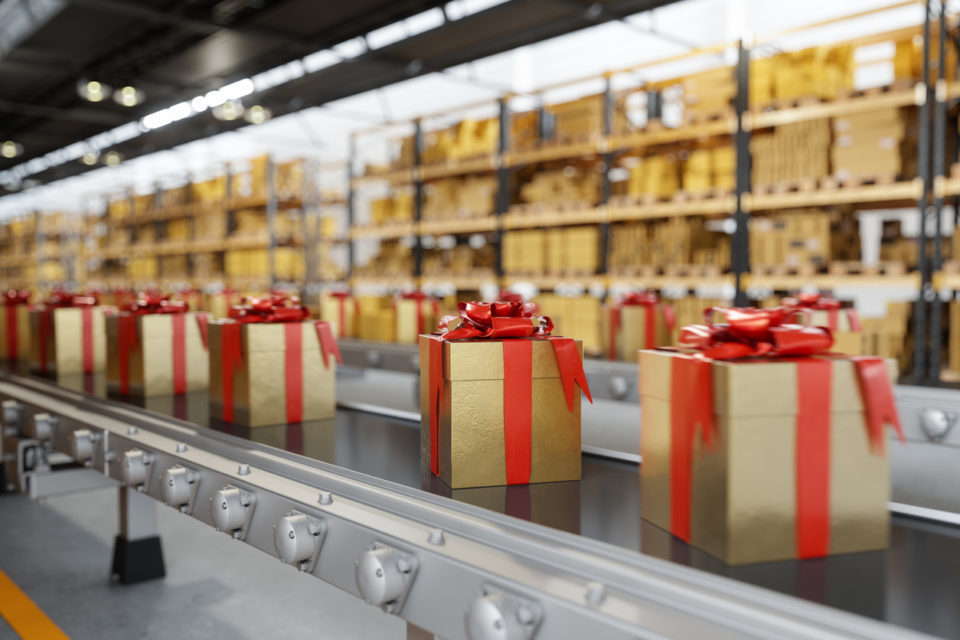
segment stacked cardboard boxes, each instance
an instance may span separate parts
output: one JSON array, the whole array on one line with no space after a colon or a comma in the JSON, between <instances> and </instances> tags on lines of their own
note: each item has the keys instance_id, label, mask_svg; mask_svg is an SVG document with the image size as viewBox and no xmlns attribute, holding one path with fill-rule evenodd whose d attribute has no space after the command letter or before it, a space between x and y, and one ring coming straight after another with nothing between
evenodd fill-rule
<instances>
[{"instance_id":1,"label":"stacked cardboard boxes","mask_svg":"<svg viewBox=\"0 0 960 640\"><path fill-rule=\"evenodd\" d=\"M377 278L392 278L413 273L413 254L412 247L398 241L381 241L379 254L373 258L365 265L357 266L356 271L358 276Z\"/></svg>"},{"instance_id":2,"label":"stacked cardboard boxes","mask_svg":"<svg viewBox=\"0 0 960 640\"><path fill-rule=\"evenodd\" d=\"M302 199L304 186L303 177L303 161L299 160L282 163L277 163L275 170L275 190L277 199L281 202L285 202L298 201Z\"/></svg>"},{"instance_id":3,"label":"stacked cardboard boxes","mask_svg":"<svg viewBox=\"0 0 960 640\"><path fill-rule=\"evenodd\" d=\"M611 272L623 275L635 275L647 270L659 271L692 265L707 267L718 273L727 270L730 264L730 238L725 234L707 230L703 219L693 218L673 218L665 221L616 223L612 228L608 262L608 267Z\"/></svg>"},{"instance_id":4,"label":"stacked cardboard boxes","mask_svg":"<svg viewBox=\"0 0 960 640\"><path fill-rule=\"evenodd\" d=\"M477 120L465 118L452 128L431 132L425 135L422 159L423 164L453 162L495 153L498 147L499 125L496 119Z\"/></svg>"},{"instance_id":5,"label":"stacked cardboard boxes","mask_svg":"<svg viewBox=\"0 0 960 640\"><path fill-rule=\"evenodd\" d=\"M507 233L503 239L503 267L505 272L520 275L590 275L596 273L600 266L599 241L599 229L593 225L580 227L558 228L547 230L518 230Z\"/></svg>"},{"instance_id":6,"label":"stacked cardboard boxes","mask_svg":"<svg viewBox=\"0 0 960 640\"><path fill-rule=\"evenodd\" d=\"M721 67L683 77L681 84L686 112L689 116L698 117L711 116L719 112L725 112L730 110L732 102L736 94L734 71L732 67Z\"/></svg>"},{"instance_id":7,"label":"stacked cardboard boxes","mask_svg":"<svg viewBox=\"0 0 960 640\"><path fill-rule=\"evenodd\" d=\"M424 186L423 220L454 219L458 218L487 216L494 212L497 188L496 178L492 176L472 176L460 178L449 178L432 181Z\"/></svg>"},{"instance_id":8,"label":"stacked cardboard boxes","mask_svg":"<svg viewBox=\"0 0 960 640\"><path fill-rule=\"evenodd\" d=\"M776 127L772 133L763 133L752 136L750 144L752 157L752 181L755 186L770 185L820 179L829 175L831 140L830 123L826 120L811 120Z\"/></svg>"},{"instance_id":9,"label":"stacked cardboard boxes","mask_svg":"<svg viewBox=\"0 0 960 640\"><path fill-rule=\"evenodd\" d=\"M900 177L912 177L916 172L916 127L910 111L892 108L855 114L833 119L834 142L831 151L831 163L834 176L841 181L853 181L866 179L891 180Z\"/></svg>"},{"instance_id":10,"label":"stacked cardboard boxes","mask_svg":"<svg viewBox=\"0 0 960 640\"><path fill-rule=\"evenodd\" d=\"M632 199L669 199L680 189L681 181L681 164L677 153L664 153L643 157L635 160L629 167L629 176L626 182L625 195Z\"/></svg>"},{"instance_id":11,"label":"stacked cardboard boxes","mask_svg":"<svg viewBox=\"0 0 960 640\"><path fill-rule=\"evenodd\" d=\"M588 205L596 203L600 199L601 175L593 165L585 167L568 166L558 170L538 171L531 180L520 186L520 197L523 202L540 204L563 205L574 203Z\"/></svg>"},{"instance_id":12,"label":"stacked cardboard boxes","mask_svg":"<svg viewBox=\"0 0 960 640\"><path fill-rule=\"evenodd\" d=\"M733 189L735 185L735 149L729 145L720 147L695 149L690 151L683 163L682 178L682 187L685 192L694 194L714 190L727 191Z\"/></svg>"},{"instance_id":13,"label":"stacked cardboard boxes","mask_svg":"<svg viewBox=\"0 0 960 640\"><path fill-rule=\"evenodd\" d=\"M786 268L803 272L815 273L826 268L831 258L831 215L827 212L813 209L786 212L766 217L753 217L750 222L750 263L752 268L764 270L780 268Z\"/></svg>"},{"instance_id":14,"label":"stacked cardboard boxes","mask_svg":"<svg viewBox=\"0 0 960 640\"><path fill-rule=\"evenodd\" d=\"M496 249L491 245L485 245L477 249L464 245L459 245L450 249L435 249L426 251L423 260L423 276L440 280L451 277L476 276L493 278L494 269L496 258Z\"/></svg>"},{"instance_id":15,"label":"stacked cardboard boxes","mask_svg":"<svg viewBox=\"0 0 960 640\"><path fill-rule=\"evenodd\" d=\"M860 261L862 257L861 252L859 224L852 211L832 211L831 216L830 241L830 259L836 261Z\"/></svg>"},{"instance_id":16,"label":"stacked cardboard boxes","mask_svg":"<svg viewBox=\"0 0 960 640\"><path fill-rule=\"evenodd\" d=\"M370 202L370 211L371 223L375 225L392 222L403 222L412 221L414 217L414 194L411 189L402 189L394 192L390 197L375 199Z\"/></svg>"},{"instance_id":17,"label":"stacked cardboard boxes","mask_svg":"<svg viewBox=\"0 0 960 640\"><path fill-rule=\"evenodd\" d=\"M260 204L265 202L267 197L267 182L269 157L265 155L251 159L247 166L230 175L230 191L231 199L241 203Z\"/></svg>"}]
</instances>

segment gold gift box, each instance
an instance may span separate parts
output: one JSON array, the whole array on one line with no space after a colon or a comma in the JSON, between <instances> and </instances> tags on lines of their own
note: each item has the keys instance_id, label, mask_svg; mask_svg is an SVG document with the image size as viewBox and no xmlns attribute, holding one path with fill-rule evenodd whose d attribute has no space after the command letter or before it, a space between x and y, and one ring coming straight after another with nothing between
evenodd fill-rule
<instances>
[{"instance_id":1,"label":"gold gift box","mask_svg":"<svg viewBox=\"0 0 960 640\"><path fill-rule=\"evenodd\" d=\"M761 362L713 361L712 368L714 415L717 432L710 447L695 435L691 471L690 544L731 565L796 558L797 496L796 440L797 364L773 360ZM832 359L829 493L829 554L885 549L889 541L889 515L887 506L890 490L888 459L871 451L857 376L852 360ZM671 374L675 352L646 350L640 352L641 438L641 499L643 518L668 531L671 527L671 402L691 402L689 395L672 399ZM887 361L891 382L896 376L896 363Z\"/></svg>"},{"instance_id":2,"label":"gold gift box","mask_svg":"<svg viewBox=\"0 0 960 640\"><path fill-rule=\"evenodd\" d=\"M319 303L319 317L330 323L334 329L334 336L350 338L356 337L358 331L355 300L351 297L339 298L327 295L321 295ZM341 306L343 311L341 328Z\"/></svg>"},{"instance_id":3,"label":"gold gift box","mask_svg":"<svg viewBox=\"0 0 960 640\"><path fill-rule=\"evenodd\" d=\"M504 426L504 378L503 341L494 340L443 341L443 396L439 424L439 478L452 489L507 485ZM581 417L579 394L574 404L574 411L569 411L554 348L549 341L533 340L532 349L531 422L532 438L530 483L570 481L581 479ZM431 452L429 368L430 337L419 336L421 425L421 461L429 470ZM582 359L582 341L575 341Z\"/></svg>"},{"instance_id":4,"label":"gold gift box","mask_svg":"<svg viewBox=\"0 0 960 640\"><path fill-rule=\"evenodd\" d=\"M17 358L11 358L8 348L8 333L11 329L8 325L8 306L0 303L0 359L7 360L26 360L30 352L30 325L29 304L9 305L15 309L15 319L17 335L16 339L17 347Z\"/></svg>"},{"instance_id":5,"label":"gold gift box","mask_svg":"<svg viewBox=\"0 0 960 640\"><path fill-rule=\"evenodd\" d=\"M435 303L432 299L424 299L419 301L422 322L418 323L418 301L414 299L399 299L396 303L395 311L396 323L395 341L402 343L416 344L421 333L433 331L437 328L439 320L438 315L434 313Z\"/></svg>"},{"instance_id":6,"label":"gold gift box","mask_svg":"<svg viewBox=\"0 0 960 640\"><path fill-rule=\"evenodd\" d=\"M851 326L849 317L846 309L840 309L836 311L837 317L837 329L832 332L833 342L832 351L848 355L866 355L863 343L863 335L861 331L853 331ZM810 324L816 326L829 326L829 312L825 310L812 310Z\"/></svg>"},{"instance_id":7,"label":"gold gift box","mask_svg":"<svg viewBox=\"0 0 960 640\"><path fill-rule=\"evenodd\" d=\"M212 294L203 294L202 309L210 313L212 319L217 320L228 317L229 307L235 304L239 304L241 297L240 293L225 293L221 292Z\"/></svg>"},{"instance_id":8,"label":"gold gift box","mask_svg":"<svg viewBox=\"0 0 960 640\"><path fill-rule=\"evenodd\" d=\"M241 340L241 361L234 371L233 386L233 423L254 427L287 423L287 405L285 363L286 344L284 323L240 324ZM335 413L335 380L336 362L332 354L328 357L329 365L325 367L315 325L311 322L300 323L302 330L302 422L332 418ZM210 367L209 392L212 418L224 420L222 358L222 329L224 321L211 322L208 328Z\"/></svg>"},{"instance_id":9,"label":"gold gift box","mask_svg":"<svg viewBox=\"0 0 960 640\"><path fill-rule=\"evenodd\" d=\"M173 314L148 314L136 316L136 347L130 351L128 366L128 395L148 397L170 395L175 394L173 362ZM185 328L185 352L186 392L204 391L208 388L209 370L208 352L204 344L198 321L199 314L195 312L183 313ZM112 392L121 392L119 337L119 316L113 315L106 318L107 352L107 363L106 370L108 389Z\"/></svg>"},{"instance_id":10,"label":"gold gift box","mask_svg":"<svg viewBox=\"0 0 960 640\"><path fill-rule=\"evenodd\" d=\"M29 360L31 369L35 371L66 376L84 373L82 307L64 307L51 309L33 309L29 310L30 336ZM88 308L92 309L93 372L103 372L106 365L106 342L105 315L115 312L113 307L98 306ZM41 334L39 329L42 314L51 313L51 330L49 335L45 337L47 360L45 368L42 361Z\"/></svg>"},{"instance_id":11,"label":"gold gift box","mask_svg":"<svg viewBox=\"0 0 960 640\"><path fill-rule=\"evenodd\" d=\"M383 342L396 342L396 313L394 309L375 309L368 311L362 311L359 320L359 328L358 337L363 340Z\"/></svg>"},{"instance_id":12,"label":"gold gift box","mask_svg":"<svg viewBox=\"0 0 960 640\"><path fill-rule=\"evenodd\" d=\"M639 350L655 347L666 346L672 343L671 331L664 320L663 305L659 304L654 308L654 320L656 324L654 329L655 345L647 345L646 338L647 308L642 305L625 305L620 308L620 326L616 336L612 336L612 316L614 309L608 306L602 309L601 318L601 346L604 357L610 357L611 341L615 339L616 360L634 361Z\"/></svg>"}]
</instances>

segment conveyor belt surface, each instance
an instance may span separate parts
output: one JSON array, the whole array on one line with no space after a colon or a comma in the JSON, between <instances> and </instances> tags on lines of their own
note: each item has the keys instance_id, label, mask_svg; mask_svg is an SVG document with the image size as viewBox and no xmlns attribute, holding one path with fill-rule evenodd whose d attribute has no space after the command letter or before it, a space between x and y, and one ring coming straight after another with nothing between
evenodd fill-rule
<instances>
[{"instance_id":1,"label":"conveyor belt surface","mask_svg":"<svg viewBox=\"0 0 960 640\"><path fill-rule=\"evenodd\" d=\"M841 555L823 559L780 562L731 567L686 544L640 518L639 468L637 464L584 455L581 481L520 486L451 490L422 467L419 460L419 423L341 408L334 419L294 425L250 428L210 420L205 392L172 398L116 398L147 409L304 456L517 517L813 601L946 638L960 638L960 529L897 516L893 518L892 545L888 551ZM103 397L102 381L88 378L65 385Z\"/></svg>"}]
</instances>

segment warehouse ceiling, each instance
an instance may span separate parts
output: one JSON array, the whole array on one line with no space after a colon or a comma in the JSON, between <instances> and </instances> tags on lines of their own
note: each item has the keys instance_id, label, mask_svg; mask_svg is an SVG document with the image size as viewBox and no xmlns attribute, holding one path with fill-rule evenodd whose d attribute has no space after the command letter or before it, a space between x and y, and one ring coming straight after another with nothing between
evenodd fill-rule
<instances>
[{"instance_id":1,"label":"warehouse ceiling","mask_svg":"<svg viewBox=\"0 0 960 640\"><path fill-rule=\"evenodd\" d=\"M49 153L139 120L162 109L291 62L301 70L273 86L260 89L243 102L261 104L279 115L324 103L656 7L670 4L673 0L510 0L497 5L495 0L353 0L346 2L327 0L39 0L35 3L1 0L0 9L0 59L0 140L13 140L23 146L24 154L12 159L0 158L0 173L16 165L23 169L31 159L50 158ZM242 120L221 121L207 111L156 128L134 127L132 139L110 146L127 159L246 125ZM377 48L357 38L435 7L446 7L437 26ZM94 103L79 97L78 81L95 80L116 87L131 85L144 92L145 101L130 109L107 99ZM75 160L51 162L42 169L35 163L27 176L44 184L93 168ZM312 69L305 58L333 47L334 63L325 62ZM453 5L495 5L468 15ZM17 15L17 7L33 6L32 14ZM0 196L17 184L0 184Z\"/></svg>"}]
</instances>

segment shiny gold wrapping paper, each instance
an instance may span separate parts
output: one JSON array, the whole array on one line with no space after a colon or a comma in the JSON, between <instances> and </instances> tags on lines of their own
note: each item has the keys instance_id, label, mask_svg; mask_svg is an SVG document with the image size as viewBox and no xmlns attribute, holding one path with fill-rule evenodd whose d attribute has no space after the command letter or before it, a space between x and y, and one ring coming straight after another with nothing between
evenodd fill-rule
<instances>
[{"instance_id":1,"label":"shiny gold wrapping paper","mask_svg":"<svg viewBox=\"0 0 960 640\"><path fill-rule=\"evenodd\" d=\"M53 309L51 335L47 337L47 373L54 373L64 376L83 374L82 309L77 307L67 307ZM98 306L93 308L93 359L94 371L104 371L106 366L106 340L105 315L115 312L113 307ZM30 369L37 371L41 370L41 352L39 326L41 311L32 309L29 313L30 331Z\"/></svg>"},{"instance_id":2,"label":"shiny gold wrapping paper","mask_svg":"<svg viewBox=\"0 0 960 640\"><path fill-rule=\"evenodd\" d=\"M504 369L502 340L475 340L471 341L447 341L443 343L444 373L443 407L439 422L439 476L451 489L506 485L506 471L504 423ZM531 483L580 480L581 416L579 390L572 413L568 408L553 347L548 341L534 340L532 360L531 419L532 438ZM430 469L429 337L419 336L421 372L421 462ZM582 358L582 341L576 340L577 346Z\"/></svg>"},{"instance_id":3,"label":"shiny gold wrapping paper","mask_svg":"<svg viewBox=\"0 0 960 640\"><path fill-rule=\"evenodd\" d=\"M30 317L28 304L13 305L16 307L16 316L18 351L18 360L28 360L30 352ZM6 360L10 359L7 349L7 312L6 305L0 304L0 359Z\"/></svg>"},{"instance_id":4,"label":"shiny gold wrapping paper","mask_svg":"<svg viewBox=\"0 0 960 640\"><path fill-rule=\"evenodd\" d=\"M325 321L330 322L334 330L334 335L338 337L341 335L340 330L340 299L329 296L321 296L319 306L319 317ZM343 299L343 315L344 323L342 337L352 338L356 337L358 329L355 304L354 299L352 297Z\"/></svg>"},{"instance_id":5,"label":"shiny gold wrapping paper","mask_svg":"<svg viewBox=\"0 0 960 640\"><path fill-rule=\"evenodd\" d=\"M439 317L433 313L434 306L433 302L427 299L421 301L422 325L422 330L418 327L417 310L417 301L410 299L401 299L396 301L396 333L395 338L396 342L413 344L417 343L421 333L435 331L438 327Z\"/></svg>"},{"instance_id":6,"label":"shiny gold wrapping paper","mask_svg":"<svg viewBox=\"0 0 960 640\"><path fill-rule=\"evenodd\" d=\"M174 394L173 359L173 341L172 314L149 314L138 316L136 324L137 346L131 351L129 359L129 395L151 397ZM186 393L207 390L209 377L209 359L196 318L206 313L186 312L185 324ZM107 364L106 368L108 389L113 392L119 392L121 386L118 329L119 321L117 315L106 318L107 348Z\"/></svg>"},{"instance_id":7,"label":"shiny gold wrapping paper","mask_svg":"<svg viewBox=\"0 0 960 640\"><path fill-rule=\"evenodd\" d=\"M620 327L615 341L617 360L634 361L639 350L647 348L646 339L646 307L639 305L630 305L621 307ZM610 352L611 330L611 316L613 309L606 305L601 311L601 344L603 357L608 357ZM673 343L671 333L664 319L660 304L654 311L656 325L655 334L656 346L667 346Z\"/></svg>"},{"instance_id":8,"label":"shiny gold wrapping paper","mask_svg":"<svg viewBox=\"0 0 960 640\"><path fill-rule=\"evenodd\" d=\"M287 423L285 359L285 329L282 323L241 324L241 341L242 363L235 369L233 384L234 423L251 427L283 424ZM335 381L336 363L333 355L329 356L329 368L325 367L315 325L311 322L305 322L300 324L303 332L302 349L303 422L332 418L335 413ZM212 418L223 419L223 381L221 367L222 340L221 335L222 322L214 322L209 325L210 368L209 391Z\"/></svg>"},{"instance_id":9,"label":"shiny gold wrapping paper","mask_svg":"<svg viewBox=\"0 0 960 640\"><path fill-rule=\"evenodd\" d=\"M788 362L741 363L716 361L713 365L714 407L719 433L712 448L707 448L697 435L694 442L691 501L691 544L732 565L796 558L796 365ZM830 482L830 554L887 548L889 535L889 467L887 458L871 453L860 393L852 361L832 359ZM690 397L674 398L670 385L672 352L643 350L640 354L641 436L641 489L642 517L664 529L670 530L670 406L673 401L688 402ZM892 381L896 375L895 361L887 361Z\"/></svg>"}]
</instances>

